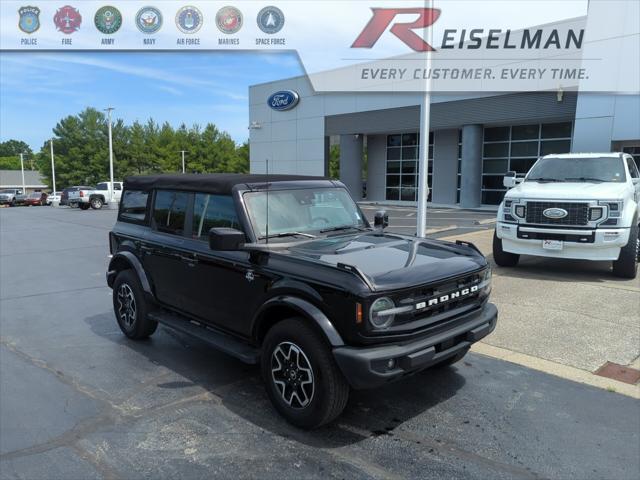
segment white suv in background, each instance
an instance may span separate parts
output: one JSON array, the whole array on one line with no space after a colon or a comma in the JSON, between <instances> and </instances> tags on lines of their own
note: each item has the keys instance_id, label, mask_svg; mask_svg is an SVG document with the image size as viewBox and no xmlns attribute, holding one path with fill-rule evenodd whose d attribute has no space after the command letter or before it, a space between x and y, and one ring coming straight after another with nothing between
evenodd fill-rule
<instances>
[{"instance_id":1,"label":"white suv in background","mask_svg":"<svg viewBox=\"0 0 640 480\"><path fill-rule=\"evenodd\" d=\"M620 153L590 153L578 154L548 155L539 159L523 179L516 178L515 172L508 172L504 179L504 185L510 188L499 208L493 243L494 261L501 266L516 266L520 255L525 255L613 262L613 274L625 278L636 278L640 245L639 233L640 173L631 155Z\"/></svg>"}]
</instances>

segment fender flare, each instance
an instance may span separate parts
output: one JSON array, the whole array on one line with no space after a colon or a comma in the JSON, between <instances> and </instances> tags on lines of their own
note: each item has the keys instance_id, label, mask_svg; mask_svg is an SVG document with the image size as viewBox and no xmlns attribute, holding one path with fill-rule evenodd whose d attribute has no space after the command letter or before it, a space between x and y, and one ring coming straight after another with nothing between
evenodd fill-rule
<instances>
[{"instance_id":1,"label":"fender flare","mask_svg":"<svg viewBox=\"0 0 640 480\"><path fill-rule=\"evenodd\" d=\"M107 284L111 287L118 271L118 270L114 268L116 263L122 260L123 261L130 265L137 275L144 292L152 296L153 297L151 286L145 271L139 259L130 251L121 251L114 255L110 261L107 273Z\"/></svg>"},{"instance_id":2,"label":"fender flare","mask_svg":"<svg viewBox=\"0 0 640 480\"><path fill-rule=\"evenodd\" d=\"M260 325L260 320L263 314L272 307L279 306L286 306L298 312L303 316L311 321L320 329L331 346L334 347L345 346L344 341L328 318L320 309L308 301L296 296L288 295L280 295L270 299L261 306L254 318L252 325L252 330L255 336Z\"/></svg>"}]
</instances>

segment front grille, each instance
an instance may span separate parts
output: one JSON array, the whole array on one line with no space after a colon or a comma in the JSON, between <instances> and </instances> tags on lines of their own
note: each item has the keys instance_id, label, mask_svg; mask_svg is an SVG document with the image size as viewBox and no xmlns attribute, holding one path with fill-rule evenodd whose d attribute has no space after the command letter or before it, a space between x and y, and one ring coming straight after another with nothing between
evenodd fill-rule
<instances>
[{"instance_id":1,"label":"front grille","mask_svg":"<svg viewBox=\"0 0 640 480\"><path fill-rule=\"evenodd\" d=\"M530 224L559 225L572 225L581 226L588 225L588 205L584 203L554 202L527 202L526 217L526 222ZM556 219L549 218L543 215L544 211L551 208L558 208L566 210L568 213L567 217Z\"/></svg>"}]
</instances>

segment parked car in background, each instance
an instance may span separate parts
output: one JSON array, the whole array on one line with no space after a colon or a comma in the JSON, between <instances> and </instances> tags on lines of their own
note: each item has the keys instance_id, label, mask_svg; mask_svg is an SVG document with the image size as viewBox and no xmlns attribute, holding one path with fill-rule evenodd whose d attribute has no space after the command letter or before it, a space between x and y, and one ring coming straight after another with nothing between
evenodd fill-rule
<instances>
[{"instance_id":1,"label":"parked car in background","mask_svg":"<svg viewBox=\"0 0 640 480\"><path fill-rule=\"evenodd\" d=\"M61 192L53 192L47 195L46 205L52 205L53 202L57 202L60 203L61 201Z\"/></svg>"},{"instance_id":2,"label":"parked car in background","mask_svg":"<svg viewBox=\"0 0 640 480\"><path fill-rule=\"evenodd\" d=\"M34 192L27 194L18 196L16 200L16 205L33 206L42 206L46 205L47 199L47 194L43 192Z\"/></svg>"},{"instance_id":3,"label":"parked car in background","mask_svg":"<svg viewBox=\"0 0 640 480\"><path fill-rule=\"evenodd\" d=\"M4 189L0 191L0 205L5 205L16 206L16 197L22 194L22 189Z\"/></svg>"},{"instance_id":4,"label":"parked car in background","mask_svg":"<svg viewBox=\"0 0 640 480\"><path fill-rule=\"evenodd\" d=\"M103 205L109 201L110 191L110 182L101 182L94 188L80 188L76 191L71 191L69 194L69 203L73 205L74 204L85 210L90 207L94 209L101 209ZM113 197L119 204L122 193L122 182L113 182Z\"/></svg>"},{"instance_id":5,"label":"parked car in background","mask_svg":"<svg viewBox=\"0 0 640 480\"><path fill-rule=\"evenodd\" d=\"M523 180L517 179L514 172L509 172L503 183L509 189L499 209L493 244L494 259L499 266L516 266L522 254L546 257L600 261L611 261L614 275L625 278L636 278L640 251L640 174L632 156L624 153L599 153L579 154L550 155L540 158L534 165Z\"/></svg>"},{"instance_id":6,"label":"parked car in background","mask_svg":"<svg viewBox=\"0 0 640 480\"><path fill-rule=\"evenodd\" d=\"M69 193L72 192L77 191L80 189L92 189L92 187L86 186L72 186L65 188L62 192L60 201L60 205L73 206L73 207L77 206L77 204L71 205L69 201Z\"/></svg>"}]
</instances>

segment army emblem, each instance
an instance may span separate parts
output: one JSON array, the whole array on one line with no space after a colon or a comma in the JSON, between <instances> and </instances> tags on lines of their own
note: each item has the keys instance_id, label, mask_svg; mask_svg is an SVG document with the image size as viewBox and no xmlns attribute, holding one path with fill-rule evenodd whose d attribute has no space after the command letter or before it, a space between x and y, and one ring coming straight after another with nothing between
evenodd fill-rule
<instances>
[{"instance_id":1,"label":"army emblem","mask_svg":"<svg viewBox=\"0 0 640 480\"><path fill-rule=\"evenodd\" d=\"M66 34L71 34L78 30L79 30L82 20L79 10L71 6L67 5L57 10L54 16L54 23L59 31Z\"/></svg>"},{"instance_id":2,"label":"army emblem","mask_svg":"<svg viewBox=\"0 0 640 480\"><path fill-rule=\"evenodd\" d=\"M156 7L143 7L138 12L136 16L136 25L141 32L148 34L156 33L162 27L162 14Z\"/></svg>"},{"instance_id":3,"label":"army emblem","mask_svg":"<svg viewBox=\"0 0 640 480\"><path fill-rule=\"evenodd\" d=\"M185 6L179 10L176 16L176 23L179 30L187 34L192 34L197 32L201 28L203 20L202 13L196 7L190 6Z\"/></svg>"},{"instance_id":4,"label":"army emblem","mask_svg":"<svg viewBox=\"0 0 640 480\"><path fill-rule=\"evenodd\" d=\"M237 8L228 6L219 10L216 15L216 25L220 31L226 34L233 34L237 32L242 28L243 22L243 17L241 12Z\"/></svg>"},{"instance_id":5,"label":"army emblem","mask_svg":"<svg viewBox=\"0 0 640 480\"><path fill-rule=\"evenodd\" d=\"M111 6L106 6L99 9L95 14L94 21L96 28L101 32L105 34L112 34L118 31L122 24L122 16L119 10Z\"/></svg>"},{"instance_id":6,"label":"army emblem","mask_svg":"<svg viewBox=\"0 0 640 480\"><path fill-rule=\"evenodd\" d=\"M284 15L279 8L272 6L267 6L258 12L257 23L260 29L265 33L270 34L274 34L280 31L284 25Z\"/></svg>"},{"instance_id":7,"label":"army emblem","mask_svg":"<svg viewBox=\"0 0 640 480\"><path fill-rule=\"evenodd\" d=\"M38 7L26 6L18 9L19 17L19 21L18 25L21 30L26 33L29 34L33 33L39 29L40 25L39 18L40 10Z\"/></svg>"}]
</instances>

